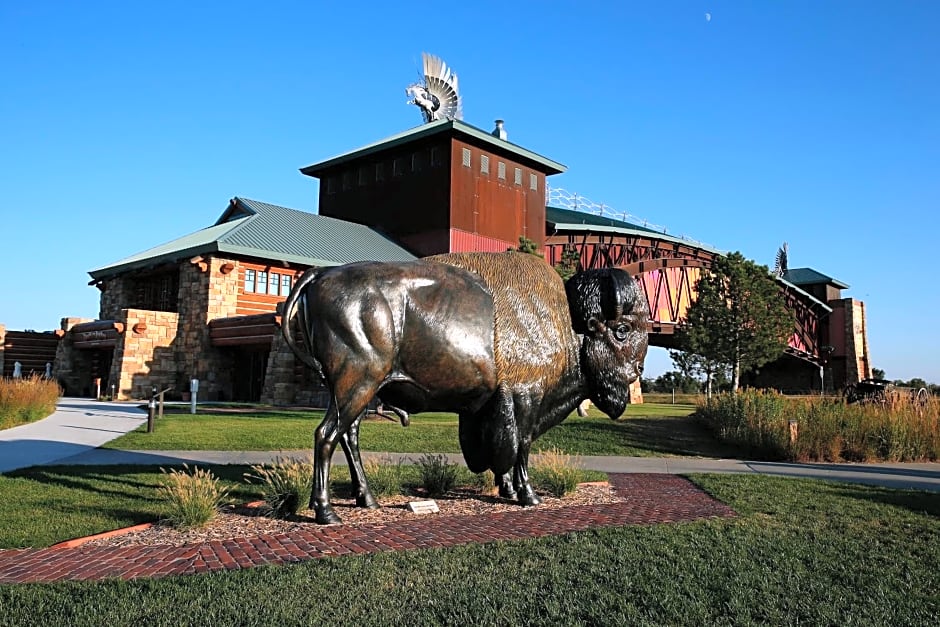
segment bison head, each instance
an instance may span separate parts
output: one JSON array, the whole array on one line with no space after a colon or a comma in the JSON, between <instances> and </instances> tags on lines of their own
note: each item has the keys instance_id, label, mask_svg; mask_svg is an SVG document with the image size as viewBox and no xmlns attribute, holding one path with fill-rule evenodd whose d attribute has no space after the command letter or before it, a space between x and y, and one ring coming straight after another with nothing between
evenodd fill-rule
<instances>
[{"instance_id":1,"label":"bison head","mask_svg":"<svg viewBox=\"0 0 940 627\"><path fill-rule=\"evenodd\" d=\"M649 315L645 301L637 283L626 271L610 268L580 272L572 277L565 285L574 331L583 337L580 349L580 367L588 387L590 400L609 417L616 418L622 414L629 401L629 385L641 375L648 346L648 323Z\"/></svg>"}]
</instances>

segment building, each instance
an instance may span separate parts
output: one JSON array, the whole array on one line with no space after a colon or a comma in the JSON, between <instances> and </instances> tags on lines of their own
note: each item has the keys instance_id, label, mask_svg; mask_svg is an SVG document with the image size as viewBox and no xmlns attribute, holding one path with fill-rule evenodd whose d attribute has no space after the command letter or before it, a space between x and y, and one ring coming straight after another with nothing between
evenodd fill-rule
<instances>
[{"instance_id":1,"label":"building","mask_svg":"<svg viewBox=\"0 0 940 627\"><path fill-rule=\"evenodd\" d=\"M146 398L155 390L171 389L170 397L188 396L192 379L198 381L198 399L204 401L257 401L279 404L324 404L317 384L283 343L277 307L305 269L366 260L385 261L407 260L444 252L501 251L518 246L520 236L534 241L553 265L570 246L579 252L582 267L622 266L638 275L653 313L651 344L669 347L675 326L693 297L694 280L719 251L644 226L547 205L547 177L566 171L564 165L508 141L501 120L490 133L460 121L444 119L427 123L386 139L300 169L303 174L319 179L319 215L235 197L213 225L90 272L91 283L101 291L99 316L94 320L66 318L57 332L54 373L70 395ZM830 385L856 381L870 374L862 304L837 294L845 285L821 274L804 276L793 270L784 282L789 302L803 312L793 349L794 361L783 360L755 376L754 383L769 380L777 387L782 379L802 391L813 389L819 344L831 345L832 373ZM35 344L50 347L48 335Z\"/></svg>"}]
</instances>

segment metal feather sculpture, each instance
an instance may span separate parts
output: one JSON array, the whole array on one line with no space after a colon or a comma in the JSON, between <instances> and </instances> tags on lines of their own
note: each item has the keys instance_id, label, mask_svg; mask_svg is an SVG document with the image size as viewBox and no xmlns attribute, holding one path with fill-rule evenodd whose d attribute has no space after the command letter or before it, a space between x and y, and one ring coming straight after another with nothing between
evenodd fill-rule
<instances>
[{"instance_id":1,"label":"metal feather sculpture","mask_svg":"<svg viewBox=\"0 0 940 627\"><path fill-rule=\"evenodd\" d=\"M410 98L407 104L414 104L420 108L425 122L428 123L444 119L462 119L462 104L458 89L458 81L457 74L450 69L441 58L422 52L424 75L424 81L415 83L406 88L406 93Z\"/></svg>"},{"instance_id":2,"label":"metal feather sculpture","mask_svg":"<svg viewBox=\"0 0 940 627\"><path fill-rule=\"evenodd\" d=\"M788 246L787 242L783 242L782 246L778 250L776 255L775 264L773 272L776 276L781 277L786 274L788 267Z\"/></svg>"}]
</instances>

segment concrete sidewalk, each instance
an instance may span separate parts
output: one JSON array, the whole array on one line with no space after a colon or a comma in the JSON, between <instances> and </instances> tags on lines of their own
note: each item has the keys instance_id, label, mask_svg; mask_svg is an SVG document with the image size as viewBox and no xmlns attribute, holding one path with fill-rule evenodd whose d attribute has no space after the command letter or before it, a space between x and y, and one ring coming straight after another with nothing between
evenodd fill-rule
<instances>
[{"instance_id":1,"label":"concrete sidewalk","mask_svg":"<svg viewBox=\"0 0 940 627\"><path fill-rule=\"evenodd\" d=\"M104 402L81 398L61 398L53 414L42 420L0 431L0 473L28 466L53 462L95 449L105 443L136 428L146 420L146 413L136 404Z\"/></svg>"},{"instance_id":2,"label":"concrete sidewalk","mask_svg":"<svg viewBox=\"0 0 940 627\"><path fill-rule=\"evenodd\" d=\"M136 404L101 402L88 399L64 398L59 401L56 412L46 419L0 432L0 473L33 465L65 464L80 465L145 464L149 465L192 464L254 464L269 463L280 457L309 459L312 451L133 451L102 449L97 447L145 423L147 413ZM614 473L686 474L699 473L723 473L762 474L852 482L894 488L940 491L940 463L878 464L791 463L681 457L643 457L585 456L580 458L585 468ZM364 453L362 457L411 462L421 458L421 453ZM345 456L338 450L333 460L338 464L345 464ZM449 454L448 459L463 464L461 454Z\"/></svg>"},{"instance_id":3,"label":"concrete sidewalk","mask_svg":"<svg viewBox=\"0 0 940 627\"><path fill-rule=\"evenodd\" d=\"M682 457L650 457L580 456L583 466L588 469L614 473L690 474L699 473L722 473L761 474L840 481L903 489L916 489L940 492L940 463L877 464L793 463ZM136 451L97 449L79 454L56 463L84 465L135 464L168 465L173 464L260 464L272 462L279 458L311 459L311 451ZM421 453L388 453L362 452L363 460L372 459L413 462L421 457ZM334 455L334 464L346 464L346 459L340 450ZM461 454L447 454L449 461L464 464Z\"/></svg>"}]
</instances>

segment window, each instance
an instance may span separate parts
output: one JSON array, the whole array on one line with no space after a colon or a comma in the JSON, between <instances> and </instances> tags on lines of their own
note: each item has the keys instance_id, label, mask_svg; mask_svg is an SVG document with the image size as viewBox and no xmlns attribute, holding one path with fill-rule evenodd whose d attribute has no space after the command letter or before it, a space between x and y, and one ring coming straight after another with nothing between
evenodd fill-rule
<instances>
[{"instance_id":1,"label":"window","mask_svg":"<svg viewBox=\"0 0 940 627\"><path fill-rule=\"evenodd\" d=\"M462 163L464 167L471 167L471 150L468 148L462 148Z\"/></svg>"},{"instance_id":2,"label":"window","mask_svg":"<svg viewBox=\"0 0 940 627\"><path fill-rule=\"evenodd\" d=\"M506 180L506 165L502 162L498 162L497 171L498 179L502 180Z\"/></svg>"},{"instance_id":3,"label":"window","mask_svg":"<svg viewBox=\"0 0 940 627\"><path fill-rule=\"evenodd\" d=\"M271 273L269 283L270 287L268 293L272 295L277 295L280 281L280 274L276 273Z\"/></svg>"},{"instance_id":4,"label":"window","mask_svg":"<svg viewBox=\"0 0 940 627\"><path fill-rule=\"evenodd\" d=\"M517 185L522 185L522 170L519 168L515 168L514 171L514 183Z\"/></svg>"},{"instance_id":5,"label":"window","mask_svg":"<svg viewBox=\"0 0 940 627\"><path fill-rule=\"evenodd\" d=\"M403 175L404 163L403 158L400 157L393 160L393 176L399 176Z\"/></svg>"},{"instance_id":6,"label":"window","mask_svg":"<svg viewBox=\"0 0 940 627\"><path fill-rule=\"evenodd\" d=\"M343 191L346 191L352 188L352 176L351 172L347 171L342 174L342 185Z\"/></svg>"},{"instance_id":7,"label":"window","mask_svg":"<svg viewBox=\"0 0 940 627\"><path fill-rule=\"evenodd\" d=\"M360 166L358 176L358 182L359 186L364 186L368 184L370 176L369 168L364 165Z\"/></svg>"},{"instance_id":8,"label":"window","mask_svg":"<svg viewBox=\"0 0 940 627\"><path fill-rule=\"evenodd\" d=\"M281 276L281 284L280 293L283 297L289 295L291 289L292 283L292 277L286 273Z\"/></svg>"},{"instance_id":9,"label":"window","mask_svg":"<svg viewBox=\"0 0 940 627\"><path fill-rule=\"evenodd\" d=\"M481 155L480 162L480 172L483 174L489 174L489 157L486 155Z\"/></svg>"},{"instance_id":10,"label":"window","mask_svg":"<svg viewBox=\"0 0 940 627\"><path fill-rule=\"evenodd\" d=\"M257 289L257 293L267 293L267 287L268 273L265 271L259 271L258 274Z\"/></svg>"},{"instance_id":11,"label":"window","mask_svg":"<svg viewBox=\"0 0 940 627\"><path fill-rule=\"evenodd\" d=\"M432 147L431 149L430 156L431 166L436 167L442 165L441 153L441 149L438 147Z\"/></svg>"},{"instance_id":12,"label":"window","mask_svg":"<svg viewBox=\"0 0 940 627\"><path fill-rule=\"evenodd\" d=\"M377 163L375 166L375 178L376 182L384 181L384 163Z\"/></svg>"},{"instance_id":13,"label":"window","mask_svg":"<svg viewBox=\"0 0 940 627\"><path fill-rule=\"evenodd\" d=\"M336 177L331 176L327 178L326 182L327 194L332 195L336 193Z\"/></svg>"},{"instance_id":14,"label":"window","mask_svg":"<svg viewBox=\"0 0 940 627\"><path fill-rule=\"evenodd\" d=\"M536 174L530 174L530 189L533 190L537 190L538 188L538 178Z\"/></svg>"},{"instance_id":15,"label":"window","mask_svg":"<svg viewBox=\"0 0 940 627\"><path fill-rule=\"evenodd\" d=\"M411 172L417 172L421 170L423 165L424 157L423 153L419 152L416 152L411 155Z\"/></svg>"},{"instance_id":16,"label":"window","mask_svg":"<svg viewBox=\"0 0 940 627\"><path fill-rule=\"evenodd\" d=\"M245 273L244 292L248 293L255 291L255 285L256 271L251 269L247 269Z\"/></svg>"}]
</instances>

